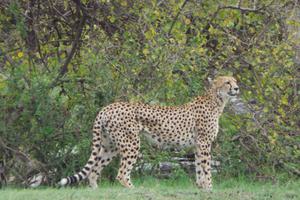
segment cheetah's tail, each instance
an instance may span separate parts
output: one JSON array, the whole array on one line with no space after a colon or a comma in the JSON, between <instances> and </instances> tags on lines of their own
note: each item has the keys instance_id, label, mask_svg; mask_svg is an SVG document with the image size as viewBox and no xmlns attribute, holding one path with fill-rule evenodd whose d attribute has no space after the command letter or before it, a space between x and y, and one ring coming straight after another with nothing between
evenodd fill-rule
<instances>
[{"instance_id":1,"label":"cheetah's tail","mask_svg":"<svg viewBox=\"0 0 300 200\"><path fill-rule=\"evenodd\" d=\"M97 155L99 154L101 146L101 134L103 127L102 128L101 117L101 113L99 113L94 124L93 129L93 137L92 152L88 161L84 167L77 173L71 176L65 177L67 178L62 178L58 184L61 186L62 186L78 182L88 177L88 176L91 172L94 165L96 164L97 160Z\"/></svg>"}]
</instances>

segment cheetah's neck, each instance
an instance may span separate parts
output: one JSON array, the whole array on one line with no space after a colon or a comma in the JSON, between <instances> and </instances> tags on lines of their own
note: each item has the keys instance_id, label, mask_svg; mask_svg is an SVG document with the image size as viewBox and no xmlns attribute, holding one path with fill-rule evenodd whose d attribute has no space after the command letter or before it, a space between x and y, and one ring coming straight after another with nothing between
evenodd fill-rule
<instances>
[{"instance_id":1,"label":"cheetah's neck","mask_svg":"<svg viewBox=\"0 0 300 200\"><path fill-rule=\"evenodd\" d=\"M212 106L213 108L218 110L219 115L221 115L227 102L228 102L228 98L223 97L220 95L219 95L217 91L210 89L202 96L197 97L193 103L194 104L207 104Z\"/></svg>"},{"instance_id":2,"label":"cheetah's neck","mask_svg":"<svg viewBox=\"0 0 300 200\"><path fill-rule=\"evenodd\" d=\"M218 91L211 89L209 90L208 90L206 94L211 101L215 103L218 107L219 113L221 115L224 109L224 108L228 101L228 98L225 97L220 94L219 93Z\"/></svg>"}]
</instances>

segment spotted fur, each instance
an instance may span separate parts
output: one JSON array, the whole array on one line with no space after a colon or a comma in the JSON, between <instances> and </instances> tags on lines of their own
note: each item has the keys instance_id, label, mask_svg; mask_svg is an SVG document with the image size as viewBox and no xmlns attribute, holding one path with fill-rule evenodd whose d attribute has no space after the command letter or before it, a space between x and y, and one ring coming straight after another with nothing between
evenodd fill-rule
<instances>
[{"instance_id":1,"label":"spotted fur","mask_svg":"<svg viewBox=\"0 0 300 200\"><path fill-rule=\"evenodd\" d=\"M83 169L75 175L64 178L60 181L61 186L79 181L88 177L91 187L97 187L97 180L100 175L101 171L118 153L121 157L120 166L117 177L120 183L126 187L133 187L130 178L130 174L137 159L140 146L140 134L144 135L150 140L159 146L164 147L168 146L185 147L194 146L195 150L196 182L200 188L209 189L212 187L211 178L211 157L210 152L212 143L216 138L218 131L218 124L219 118L223 111L225 105L229 98L238 94L239 90L236 81L233 77L222 76L214 80L211 86L204 96L200 96L185 105L168 107L164 106L153 106L144 104L120 102L111 104L104 108L99 113L95 121L93 131L93 150L89 160Z\"/></svg>"}]
</instances>

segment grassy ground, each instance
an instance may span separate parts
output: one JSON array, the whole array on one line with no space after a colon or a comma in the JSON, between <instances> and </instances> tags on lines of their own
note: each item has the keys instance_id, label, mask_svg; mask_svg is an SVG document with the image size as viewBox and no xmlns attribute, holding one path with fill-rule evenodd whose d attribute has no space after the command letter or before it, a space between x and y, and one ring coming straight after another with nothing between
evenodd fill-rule
<instances>
[{"instance_id":1,"label":"grassy ground","mask_svg":"<svg viewBox=\"0 0 300 200\"><path fill-rule=\"evenodd\" d=\"M293 181L282 184L277 184L257 182L253 182L235 179L218 182L214 184L214 188L212 192L205 192L198 189L191 180L186 179L182 179L175 181L162 180L151 178L135 180L136 187L133 189L127 189L117 184L102 183L98 189L93 190L85 186L80 187L52 188L26 189L7 188L0 190L0 199L7 200L90 200L98 199L127 200L141 199L152 200L162 200L185 199L189 200L198 199L205 199L210 200L215 199L230 200L241 199L239 200L258 199L270 200L276 199L281 200L300 199L300 181Z\"/></svg>"}]
</instances>

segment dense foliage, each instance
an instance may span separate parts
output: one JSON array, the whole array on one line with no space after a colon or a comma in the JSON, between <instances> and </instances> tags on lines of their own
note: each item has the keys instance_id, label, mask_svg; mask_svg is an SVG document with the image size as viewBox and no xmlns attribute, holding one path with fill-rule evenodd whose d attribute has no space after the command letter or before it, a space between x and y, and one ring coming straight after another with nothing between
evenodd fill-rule
<instances>
[{"instance_id":1,"label":"dense foliage","mask_svg":"<svg viewBox=\"0 0 300 200\"><path fill-rule=\"evenodd\" d=\"M237 114L233 106L229 106L221 120L221 128L218 139L213 149L214 158L221 161L222 173L229 176L244 174L275 178L277 172L286 172L290 175L299 175L300 147L299 121L300 103L299 68L297 46L299 42L298 33L300 20L295 17L300 10L297 1L287 0L264 0L260 1L244 0L202 0L170 0L166 1L102 0L45 1L35 0L5 0L0 2L0 160L5 165L6 177L14 176L17 183L28 179L27 177L38 172L46 174L50 183L55 183L60 176L71 174L85 163L90 152L91 128L96 113L104 106L117 100L139 101L151 104L172 105L182 104L203 93L209 77L225 74L233 75L237 78L242 90L241 98L245 105L242 113ZM143 145L143 152L148 162L154 162L165 158L164 154L154 154L151 146ZM110 177L108 170L104 176ZM114 170L116 162L110 170Z\"/></svg>"}]
</instances>

